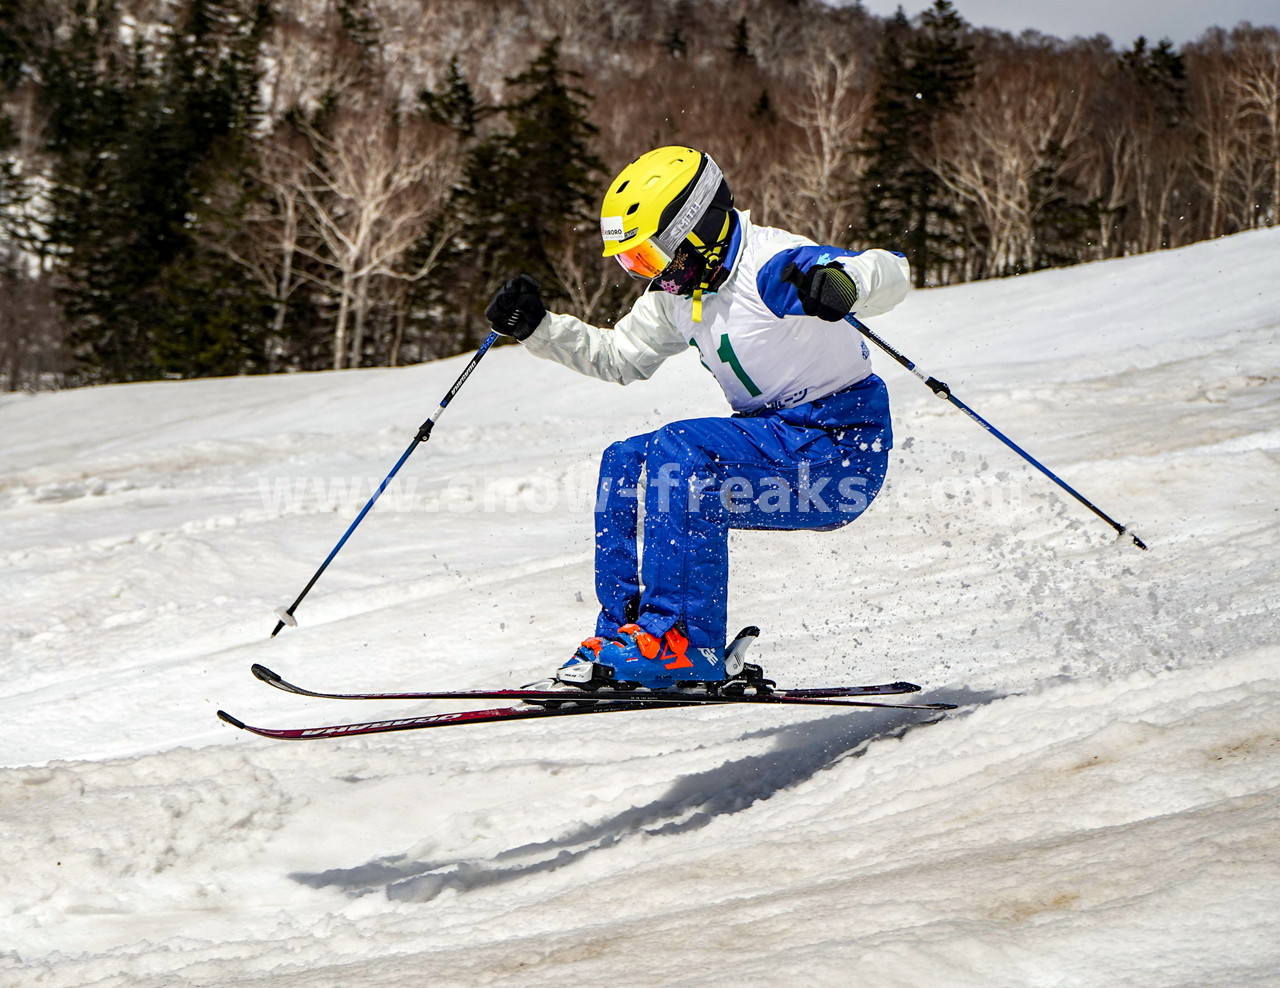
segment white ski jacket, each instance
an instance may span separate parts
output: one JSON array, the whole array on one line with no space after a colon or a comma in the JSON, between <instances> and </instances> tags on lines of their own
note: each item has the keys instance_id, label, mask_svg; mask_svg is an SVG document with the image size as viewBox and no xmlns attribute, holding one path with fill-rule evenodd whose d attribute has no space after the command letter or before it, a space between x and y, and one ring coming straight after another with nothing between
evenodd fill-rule
<instances>
[{"instance_id":1,"label":"white ski jacket","mask_svg":"<svg viewBox=\"0 0 1280 988\"><path fill-rule=\"evenodd\" d=\"M737 211L739 223L726 260L731 272L717 293L704 295L701 322L692 321L692 300L661 291L647 291L612 329L594 326L570 315L549 313L523 344L530 352L595 377L625 385L651 376L665 359L694 345L713 374L736 412L750 414L773 408L788 408L824 397L865 379L872 371L868 347L854 328L845 321L829 322L804 314L795 287L781 279L781 270L794 261L802 270L834 260L849 274L859 288L855 314L862 317L884 314L903 300L910 285L908 264L902 256L880 249L858 252L820 244L780 229L754 226L748 212Z\"/></svg>"}]
</instances>

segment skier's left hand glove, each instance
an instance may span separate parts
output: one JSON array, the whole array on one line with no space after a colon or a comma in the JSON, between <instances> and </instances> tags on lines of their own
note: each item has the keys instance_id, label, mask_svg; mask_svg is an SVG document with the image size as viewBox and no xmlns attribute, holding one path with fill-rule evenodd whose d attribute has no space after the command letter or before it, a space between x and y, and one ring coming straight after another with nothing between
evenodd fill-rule
<instances>
[{"instance_id":1,"label":"skier's left hand glove","mask_svg":"<svg viewBox=\"0 0 1280 988\"><path fill-rule=\"evenodd\" d=\"M542 300L538 283L527 274L521 274L510 280L497 292L487 308L485 314L495 332L522 341L529 337L548 313Z\"/></svg>"},{"instance_id":2,"label":"skier's left hand glove","mask_svg":"<svg viewBox=\"0 0 1280 988\"><path fill-rule=\"evenodd\" d=\"M841 320L851 312L858 299L858 291L854 281L836 261L824 265L812 267L803 273L795 263L788 264L781 274L782 280L794 285L805 313L832 322Z\"/></svg>"}]
</instances>

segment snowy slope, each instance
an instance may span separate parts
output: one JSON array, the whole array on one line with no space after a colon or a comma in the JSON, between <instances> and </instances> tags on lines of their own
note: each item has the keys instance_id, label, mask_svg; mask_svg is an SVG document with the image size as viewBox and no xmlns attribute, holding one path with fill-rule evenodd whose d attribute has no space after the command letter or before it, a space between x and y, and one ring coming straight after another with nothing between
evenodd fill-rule
<instances>
[{"instance_id":1,"label":"snowy slope","mask_svg":"<svg viewBox=\"0 0 1280 988\"><path fill-rule=\"evenodd\" d=\"M1142 554L884 358L899 439L889 484L868 515L836 534L734 534L730 620L765 629L754 656L787 685L909 677L965 709L924 726L922 716L780 710L677 710L301 744L263 742L215 721L218 706L254 722L286 726L429 712L441 705L318 702L271 692L247 674L255 660L311 685L336 689L510 686L544 675L592 626L589 505L598 450L611 439L726 408L696 359L671 360L651 382L624 389L584 379L509 347L492 352L299 611L300 626L269 640L273 608L291 600L462 368L464 359L404 369L107 387L0 400L0 835L0 986L137 986L526 985L1280 985L1280 642L1280 281L1280 231L1270 230L1154 255L916 294L874 327L1149 543Z\"/></svg>"}]
</instances>

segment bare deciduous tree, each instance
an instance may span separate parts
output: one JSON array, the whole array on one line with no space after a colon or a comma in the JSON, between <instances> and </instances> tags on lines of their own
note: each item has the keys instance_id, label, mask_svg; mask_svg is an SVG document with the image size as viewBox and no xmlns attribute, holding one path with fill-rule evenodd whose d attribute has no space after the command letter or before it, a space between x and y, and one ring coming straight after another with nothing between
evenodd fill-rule
<instances>
[{"instance_id":1,"label":"bare deciduous tree","mask_svg":"<svg viewBox=\"0 0 1280 988\"><path fill-rule=\"evenodd\" d=\"M987 259L986 274L1003 274L1035 268L1035 224L1039 205L1036 183L1075 165L1081 150L1080 141L1087 128L1085 88L1073 80L1073 64L1067 59L1044 51L1002 61L995 70L990 63L977 81L965 111L943 121L927 165L975 215L980 235L971 228L970 237L974 248L983 248Z\"/></svg>"},{"instance_id":2,"label":"bare deciduous tree","mask_svg":"<svg viewBox=\"0 0 1280 988\"><path fill-rule=\"evenodd\" d=\"M239 227L211 245L237 262L254 278L272 300L274 311L271 328L274 339L278 342L283 337L290 299L307 278L297 263L305 231L302 187L307 170L305 145L286 127L261 142L258 151L258 165L251 175L260 193L244 210Z\"/></svg>"},{"instance_id":3,"label":"bare deciduous tree","mask_svg":"<svg viewBox=\"0 0 1280 988\"><path fill-rule=\"evenodd\" d=\"M1233 105L1230 57L1221 44L1209 43L1198 46L1191 63L1190 98L1194 125L1198 138L1193 161L1193 173L1208 200L1208 210L1203 231L1210 238L1221 236L1225 231L1228 216L1231 212L1230 195L1230 179L1233 169L1233 160L1247 153L1247 141L1238 107Z\"/></svg>"},{"instance_id":4,"label":"bare deciduous tree","mask_svg":"<svg viewBox=\"0 0 1280 988\"><path fill-rule=\"evenodd\" d=\"M1240 121L1249 132L1254 149L1250 157L1258 162L1258 192L1263 200L1253 202L1253 226L1270 225L1280 221L1280 30L1273 28L1242 29L1231 32L1236 55L1232 61L1231 84L1238 104Z\"/></svg>"},{"instance_id":5,"label":"bare deciduous tree","mask_svg":"<svg viewBox=\"0 0 1280 988\"><path fill-rule=\"evenodd\" d=\"M852 214L857 199L856 186L866 162L859 150L862 132L869 122L873 97L868 81L868 69L858 56L827 41L802 71L803 86L791 99L781 100L783 113L797 129L797 140L790 154L775 158L772 180L768 183L779 222L804 231L822 243L838 244L848 239L848 229L858 218Z\"/></svg>"},{"instance_id":6,"label":"bare deciduous tree","mask_svg":"<svg viewBox=\"0 0 1280 988\"><path fill-rule=\"evenodd\" d=\"M555 276L569 297L569 311L588 322L598 322L602 316L602 306L612 289L622 280L615 275L612 280L610 266L618 267L612 260L602 258L596 246L598 242L594 230L582 230L575 241L567 241L548 254Z\"/></svg>"},{"instance_id":7,"label":"bare deciduous tree","mask_svg":"<svg viewBox=\"0 0 1280 988\"><path fill-rule=\"evenodd\" d=\"M385 103L376 110L340 111L327 131L309 124L304 130L311 146L299 192L318 242L314 249L305 245L301 249L334 272L328 286L338 296L333 345L335 370L360 362L372 280L376 275L408 276L395 265L418 239L429 221L448 200L458 175L459 159L456 141L451 133L416 117L408 117Z\"/></svg>"}]
</instances>

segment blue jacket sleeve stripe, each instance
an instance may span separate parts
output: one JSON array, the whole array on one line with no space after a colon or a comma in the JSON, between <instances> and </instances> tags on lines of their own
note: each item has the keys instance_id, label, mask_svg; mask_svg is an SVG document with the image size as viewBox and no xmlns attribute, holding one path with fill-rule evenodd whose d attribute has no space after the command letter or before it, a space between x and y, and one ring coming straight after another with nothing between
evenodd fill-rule
<instances>
[{"instance_id":1,"label":"blue jacket sleeve stripe","mask_svg":"<svg viewBox=\"0 0 1280 988\"><path fill-rule=\"evenodd\" d=\"M793 262L802 270L807 271L811 266L828 264L833 258L855 256L862 252L842 249L830 246L804 245L781 251L769 259L760 269L757 275L757 286L760 296L773 314L779 317L804 314L795 286L782 280L782 271Z\"/></svg>"}]
</instances>

